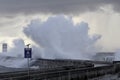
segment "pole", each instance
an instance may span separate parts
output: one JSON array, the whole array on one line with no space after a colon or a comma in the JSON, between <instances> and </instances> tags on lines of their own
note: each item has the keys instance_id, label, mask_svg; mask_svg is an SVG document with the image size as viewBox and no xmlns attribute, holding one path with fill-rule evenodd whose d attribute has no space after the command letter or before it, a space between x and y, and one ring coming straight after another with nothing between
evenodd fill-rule
<instances>
[{"instance_id":1,"label":"pole","mask_svg":"<svg viewBox=\"0 0 120 80\"><path fill-rule=\"evenodd\" d=\"M30 80L30 67L29 62L29 58L27 58L28 66L28 80Z\"/></svg>"},{"instance_id":2,"label":"pole","mask_svg":"<svg viewBox=\"0 0 120 80\"><path fill-rule=\"evenodd\" d=\"M25 58L27 58L28 68L28 80L30 80L30 65L29 61L31 57L31 48L29 46L31 45L30 44L26 45L27 47L26 49L25 47L25 51L24 55L25 53Z\"/></svg>"},{"instance_id":3,"label":"pole","mask_svg":"<svg viewBox=\"0 0 120 80\"><path fill-rule=\"evenodd\" d=\"M30 69L29 58L27 58L28 66L28 80L30 80ZM28 43L27 48L29 48L30 44L29 45Z\"/></svg>"}]
</instances>

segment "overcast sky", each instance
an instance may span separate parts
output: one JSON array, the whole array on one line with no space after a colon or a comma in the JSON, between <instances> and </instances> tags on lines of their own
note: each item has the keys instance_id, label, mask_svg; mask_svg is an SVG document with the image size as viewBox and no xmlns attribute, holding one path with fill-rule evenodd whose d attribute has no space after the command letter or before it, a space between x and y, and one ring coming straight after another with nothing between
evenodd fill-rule
<instances>
[{"instance_id":1,"label":"overcast sky","mask_svg":"<svg viewBox=\"0 0 120 80\"><path fill-rule=\"evenodd\" d=\"M82 21L83 21L87 22L90 26L90 34L94 33L99 34L103 35L102 36L101 40L98 43L99 45L103 47L104 50L108 51L112 51L120 48L120 26L120 0L0 0L0 40L2 40L6 39L5 37L9 38L18 37L26 39L22 31L23 27L27 25L32 19L36 18L40 18L43 20L44 20L48 17L54 15L64 15L72 17L75 23Z\"/></svg>"},{"instance_id":2,"label":"overcast sky","mask_svg":"<svg viewBox=\"0 0 120 80\"><path fill-rule=\"evenodd\" d=\"M18 14L23 13L28 14L41 13L50 14L48 13L59 14L77 14L89 11L94 11L98 10L101 6L110 5L112 5L114 10L119 12L120 11L119 7L120 9L120 0L0 0L0 10L1 14Z\"/></svg>"}]
</instances>

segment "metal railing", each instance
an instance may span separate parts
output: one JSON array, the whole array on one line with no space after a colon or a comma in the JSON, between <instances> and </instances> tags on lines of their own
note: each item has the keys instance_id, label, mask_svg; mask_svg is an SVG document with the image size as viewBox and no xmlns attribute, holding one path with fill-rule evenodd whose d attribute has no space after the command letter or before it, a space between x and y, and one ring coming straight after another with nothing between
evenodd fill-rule
<instances>
[{"instance_id":1,"label":"metal railing","mask_svg":"<svg viewBox=\"0 0 120 80\"><path fill-rule=\"evenodd\" d=\"M42 80L47 79L51 80L55 78L57 80L59 79L57 78L62 78L59 80L70 80L74 78L77 78L81 80L81 79L83 80L87 78L93 78L101 76L108 74L114 74L115 72L115 70L114 65L110 65L110 66L95 67L86 68L78 69L65 70L61 70L47 71L43 72L37 71L30 72L30 79L33 80ZM25 72L20 72L19 74L19 72L15 74L14 72L14 74L10 74L11 75L15 75L13 76L9 76L9 75L8 73L8 77L6 74L6 78L4 78L0 79L1 80L27 80L28 77L27 72L27 70L25 74L23 73Z\"/></svg>"}]
</instances>

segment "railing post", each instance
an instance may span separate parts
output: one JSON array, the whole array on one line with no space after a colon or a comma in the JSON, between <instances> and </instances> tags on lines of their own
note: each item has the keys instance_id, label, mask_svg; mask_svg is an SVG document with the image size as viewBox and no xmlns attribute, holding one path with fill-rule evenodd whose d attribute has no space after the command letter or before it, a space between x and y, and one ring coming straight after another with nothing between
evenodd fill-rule
<instances>
[{"instance_id":1,"label":"railing post","mask_svg":"<svg viewBox=\"0 0 120 80\"><path fill-rule=\"evenodd\" d=\"M71 80L71 75L69 70L68 73L68 80Z\"/></svg>"}]
</instances>

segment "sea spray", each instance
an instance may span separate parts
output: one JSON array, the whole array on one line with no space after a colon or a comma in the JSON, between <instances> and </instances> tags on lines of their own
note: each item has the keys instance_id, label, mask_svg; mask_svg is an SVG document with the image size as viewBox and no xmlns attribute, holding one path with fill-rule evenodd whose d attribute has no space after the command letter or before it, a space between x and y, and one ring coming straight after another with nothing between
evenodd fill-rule
<instances>
[{"instance_id":1,"label":"sea spray","mask_svg":"<svg viewBox=\"0 0 120 80\"><path fill-rule=\"evenodd\" d=\"M50 17L44 22L42 22L38 19L32 20L30 24L28 26L24 28L24 33L25 33L27 37L31 39L41 47L43 47L40 49L43 55L44 56L40 56L43 58L62 59L67 59L65 58L72 59L90 59L93 54L91 53L95 53L96 47L95 49L95 45L96 41L100 38L100 35L93 35L93 37L90 37L88 33L89 27L89 25L85 22L80 22L79 24L75 25L71 18L59 15L57 16ZM38 55L40 55L39 53Z\"/></svg>"},{"instance_id":2,"label":"sea spray","mask_svg":"<svg viewBox=\"0 0 120 80\"><path fill-rule=\"evenodd\" d=\"M94 35L90 36L88 32L89 32L89 25L85 22L81 22L75 26L71 18L63 16L61 16L57 15L59 16L49 17L47 21L43 22L42 22L38 19L32 20L30 24L28 26L24 27L23 31L28 38L33 40L37 45L32 44L33 53L32 56L34 58L33 63L36 58L56 59L82 59L86 60L91 59L91 58L94 54L96 51L95 42L102 36L98 35ZM23 39L19 39L13 39L12 44L13 44L8 51L8 52L0 55L0 65L8 67L13 67L17 68L26 67L27 63L27 61L28 60L24 59L24 50L25 44ZM9 56L11 57L8 57ZM12 58L13 57L15 58Z\"/></svg>"}]
</instances>

